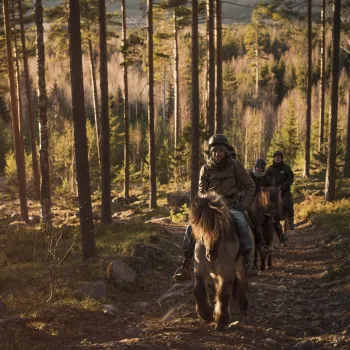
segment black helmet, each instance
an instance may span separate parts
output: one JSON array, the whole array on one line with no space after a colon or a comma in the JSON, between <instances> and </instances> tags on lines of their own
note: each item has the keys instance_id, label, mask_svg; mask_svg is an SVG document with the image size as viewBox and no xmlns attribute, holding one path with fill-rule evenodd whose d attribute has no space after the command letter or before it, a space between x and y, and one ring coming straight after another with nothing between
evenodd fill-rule
<instances>
[{"instance_id":1,"label":"black helmet","mask_svg":"<svg viewBox=\"0 0 350 350\"><path fill-rule=\"evenodd\" d=\"M281 156L283 159L283 153L282 152L278 150L279 151L275 151L273 157L277 156Z\"/></svg>"},{"instance_id":2,"label":"black helmet","mask_svg":"<svg viewBox=\"0 0 350 350\"><path fill-rule=\"evenodd\" d=\"M228 154L234 159L236 159L236 152L233 146L231 144L228 148Z\"/></svg>"},{"instance_id":3,"label":"black helmet","mask_svg":"<svg viewBox=\"0 0 350 350\"><path fill-rule=\"evenodd\" d=\"M263 159L258 159L255 164L255 167L261 168L265 168L266 166L266 161Z\"/></svg>"},{"instance_id":4,"label":"black helmet","mask_svg":"<svg viewBox=\"0 0 350 350\"><path fill-rule=\"evenodd\" d=\"M215 145L224 145L228 148L231 146L228 139L225 135L221 134L216 134L212 136L211 136L209 140L209 146L210 148Z\"/></svg>"}]
</instances>

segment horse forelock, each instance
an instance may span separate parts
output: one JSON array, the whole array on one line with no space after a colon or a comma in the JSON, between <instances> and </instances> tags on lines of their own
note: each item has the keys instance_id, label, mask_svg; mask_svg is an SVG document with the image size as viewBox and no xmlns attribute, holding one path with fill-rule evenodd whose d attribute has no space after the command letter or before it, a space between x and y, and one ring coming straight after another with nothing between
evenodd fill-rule
<instances>
[{"instance_id":1,"label":"horse forelock","mask_svg":"<svg viewBox=\"0 0 350 350\"><path fill-rule=\"evenodd\" d=\"M223 197L215 193L209 193L207 196L196 199L191 208L190 213L190 223L193 229L194 236L196 240L202 239L206 247L212 247L219 238L221 233L224 235L230 228L231 223L230 218L230 211Z\"/></svg>"}]
</instances>

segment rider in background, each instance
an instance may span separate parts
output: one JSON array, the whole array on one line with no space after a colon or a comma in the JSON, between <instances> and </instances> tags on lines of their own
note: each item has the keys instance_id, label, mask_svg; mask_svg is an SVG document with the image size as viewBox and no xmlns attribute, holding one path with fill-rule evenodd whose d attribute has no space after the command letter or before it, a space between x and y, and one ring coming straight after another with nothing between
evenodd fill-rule
<instances>
[{"instance_id":1,"label":"rider in background","mask_svg":"<svg viewBox=\"0 0 350 350\"><path fill-rule=\"evenodd\" d=\"M247 173L243 166L240 162L234 160L228 152L231 145L225 135L218 134L212 136L209 141L210 157L207 163L201 169L200 174L198 195L203 196L212 191L224 196L236 223L239 235L240 244L244 267L247 277L252 277L258 274L252 263L250 256L252 245L248 225L244 216L244 211L248 209L252 201L255 190L255 186L254 182ZM173 278L181 281L186 280L191 278L192 263L194 252L195 242L192 233L192 229L189 225L186 229L183 246L184 252L184 258L182 266L176 272ZM244 187L244 195L240 199L241 188Z\"/></svg>"},{"instance_id":2,"label":"rider in background","mask_svg":"<svg viewBox=\"0 0 350 350\"><path fill-rule=\"evenodd\" d=\"M256 187L255 192L255 196L260 192L262 188L267 188L272 186L272 180L270 176L266 170L266 161L263 159L258 159L255 164L254 168L250 170L250 175L255 183ZM274 228L278 236L281 243L286 243L288 238L283 232L282 226L279 220L273 217ZM261 242L261 244L265 245L265 241L264 238ZM252 213L250 209L248 212L250 216ZM261 230L261 226L259 224L258 230ZM262 232L258 234L263 238ZM253 222L255 218L253 216L252 220Z\"/></svg>"},{"instance_id":3,"label":"rider in background","mask_svg":"<svg viewBox=\"0 0 350 350\"><path fill-rule=\"evenodd\" d=\"M274 157L273 164L268 167L267 174L272 178L272 185L276 187L280 187L281 191L282 198L285 202L287 213L289 226L290 230L294 230L295 227L294 222L294 210L292 197L290 189L294 181L294 174L292 170L288 165L284 163L283 158L283 153L280 151L276 151L273 156Z\"/></svg>"}]
</instances>

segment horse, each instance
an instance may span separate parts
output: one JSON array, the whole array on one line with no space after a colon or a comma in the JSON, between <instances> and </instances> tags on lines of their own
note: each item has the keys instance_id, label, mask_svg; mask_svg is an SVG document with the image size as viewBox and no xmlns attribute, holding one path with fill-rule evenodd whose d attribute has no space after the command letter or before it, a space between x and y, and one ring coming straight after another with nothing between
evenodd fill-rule
<instances>
[{"instance_id":1,"label":"horse","mask_svg":"<svg viewBox=\"0 0 350 350\"><path fill-rule=\"evenodd\" d=\"M223 197L215 193L210 193L205 196L195 199L191 207L189 215L190 223L192 225L194 237L196 241L195 249L194 272L195 281L194 292L196 303L196 311L199 317L207 321L215 321L215 330L222 330L230 323L230 310L229 310L231 295L237 295L239 303L241 314L246 316L248 307L247 290L247 281L243 267L242 260L240 253L240 244L236 226L228 206ZM211 276L215 283L216 303L214 310L208 294L207 286Z\"/></svg>"},{"instance_id":2,"label":"horse","mask_svg":"<svg viewBox=\"0 0 350 350\"><path fill-rule=\"evenodd\" d=\"M280 189L271 187L267 188L262 187L261 191L255 196L254 201L250 209L260 225L262 229L264 238L267 246L274 249L276 240L276 236L273 221L276 216L280 217L283 210L283 201L282 201ZM266 258L261 256L260 263L260 270L263 271L266 269ZM272 268L272 253L268 257L267 268ZM257 260L258 258L256 249L254 259L254 266L257 267Z\"/></svg>"}]
</instances>

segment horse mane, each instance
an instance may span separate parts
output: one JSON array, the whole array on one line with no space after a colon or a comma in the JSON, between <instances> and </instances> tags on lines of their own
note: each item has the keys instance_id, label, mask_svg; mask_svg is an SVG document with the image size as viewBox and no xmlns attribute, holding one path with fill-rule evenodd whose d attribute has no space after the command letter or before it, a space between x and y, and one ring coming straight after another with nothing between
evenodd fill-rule
<instances>
[{"instance_id":1,"label":"horse mane","mask_svg":"<svg viewBox=\"0 0 350 350\"><path fill-rule=\"evenodd\" d=\"M206 247L212 247L218 239L220 235L220 233L224 235L232 229L231 215L228 206L225 201L223 196L213 192L211 192L204 196L196 198L192 204L189 216L190 223L193 229L193 233L196 240L202 239Z\"/></svg>"},{"instance_id":2,"label":"horse mane","mask_svg":"<svg viewBox=\"0 0 350 350\"><path fill-rule=\"evenodd\" d=\"M270 187L266 188L262 188L262 189L256 198L257 203L260 207L265 208L269 208L273 207L274 210L275 208L278 212L280 211L282 206L282 202L280 190L281 189L273 187Z\"/></svg>"}]
</instances>

